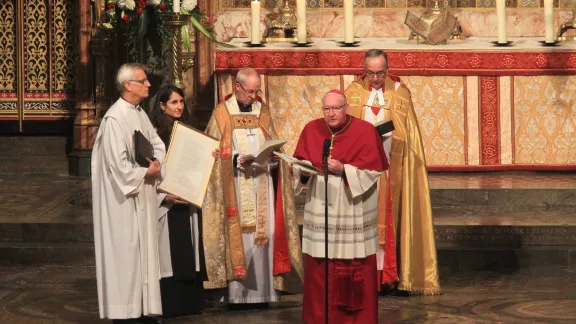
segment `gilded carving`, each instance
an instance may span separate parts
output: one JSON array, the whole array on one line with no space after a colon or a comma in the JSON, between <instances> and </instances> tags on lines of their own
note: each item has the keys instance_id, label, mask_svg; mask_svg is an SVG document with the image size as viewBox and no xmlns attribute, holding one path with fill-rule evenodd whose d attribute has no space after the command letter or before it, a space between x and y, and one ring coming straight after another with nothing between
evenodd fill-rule
<instances>
[{"instance_id":1,"label":"gilded carving","mask_svg":"<svg viewBox=\"0 0 576 324\"><path fill-rule=\"evenodd\" d=\"M77 53L75 31L73 4L65 0L55 0L53 3L54 13L53 17L52 52L54 72L53 90L58 91L64 91L68 93L73 92L75 88L74 63L76 61Z\"/></svg>"},{"instance_id":2,"label":"gilded carving","mask_svg":"<svg viewBox=\"0 0 576 324\"><path fill-rule=\"evenodd\" d=\"M26 87L26 91L44 91L48 90L49 63L48 62L49 49L48 32L48 8L46 1L30 0L25 2L25 24L24 28L25 42L25 57L26 67L25 71Z\"/></svg>"},{"instance_id":3,"label":"gilded carving","mask_svg":"<svg viewBox=\"0 0 576 324\"><path fill-rule=\"evenodd\" d=\"M0 111L16 110L17 108L17 103L15 102L4 102L0 101Z\"/></svg>"},{"instance_id":4,"label":"gilded carving","mask_svg":"<svg viewBox=\"0 0 576 324\"><path fill-rule=\"evenodd\" d=\"M0 2L0 91L6 91L13 92L16 88L16 26L15 3L16 0L8 0Z\"/></svg>"}]
</instances>

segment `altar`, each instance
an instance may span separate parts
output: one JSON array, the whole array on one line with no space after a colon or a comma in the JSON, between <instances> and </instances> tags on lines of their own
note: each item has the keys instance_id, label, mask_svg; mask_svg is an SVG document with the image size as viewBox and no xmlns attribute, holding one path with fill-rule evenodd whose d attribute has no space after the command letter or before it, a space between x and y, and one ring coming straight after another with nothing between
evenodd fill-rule
<instances>
[{"instance_id":1,"label":"altar","mask_svg":"<svg viewBox=\"0 0 576 324\"><path fill-rule=\"evenodd\" d=\"M321 116L321 98L330 88L343 90L357 77L363 74L363 57L366 50L372 48L384 49L388 54L391 74L398 75L411 91L421 130L428 168L432 171L515 170L576 170L576 43L569 42L553 47L542 47L536 38L510 38L515 44L511 47L494 47L491 43L495 38L472 37L464 40L453 40L447 45L436 46L417 44L404 38L362 38L358 47L340 47L336 39L317 38L310 47L295 47L289 43L267 43L264 47L250 48L244 44L248 39L237 38L230 41L236 48L217 47L215 55L216 93L219 100L232 92L235 74L241 67L255 67L262 75L263 98L269 105L280 137L288 139L287 152L292 153L301 130L308 121Z\"/></svg>"}]
</instances>

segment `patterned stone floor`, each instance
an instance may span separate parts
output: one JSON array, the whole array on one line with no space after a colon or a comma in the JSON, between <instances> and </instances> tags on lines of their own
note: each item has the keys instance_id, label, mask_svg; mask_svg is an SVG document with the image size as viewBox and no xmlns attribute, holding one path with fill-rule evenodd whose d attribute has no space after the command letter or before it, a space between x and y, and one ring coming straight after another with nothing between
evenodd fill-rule
<instances>
[{"instance_id":1,"label":"patterned stone floor","mask_svg":"<svg viewBox=\"0 0 576 324\"><path fill-rule=\"evenodd\" d=\"M576 266L548 267L507 272L441 270L443 294L439 296L417 296L411 297L387 296L379 298L379 323L444 323L576 323ZM95 273L94 267L45 267L28 268L20 267L0 267L0 323L18 324L109 323L98 319ZM283 296L281 302L266 310L229 312L223 307L210 308L203 315L174 319L166 319L164 323L234 324L301 323L301 295Z\"/></svg>"}]
</instances>

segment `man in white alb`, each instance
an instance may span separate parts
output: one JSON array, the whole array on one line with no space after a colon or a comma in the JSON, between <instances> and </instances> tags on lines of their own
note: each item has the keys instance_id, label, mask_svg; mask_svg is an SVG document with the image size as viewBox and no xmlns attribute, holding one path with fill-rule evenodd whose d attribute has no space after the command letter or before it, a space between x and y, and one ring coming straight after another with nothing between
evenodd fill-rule
<instances>
[{"instance_id":1,"label":"man in white alb","mask_svg":"<svg viewBox=\"0 0 576 324\"><path fill-rule=\"evenodd\" d=\"M159 282L159 265L156 227L158 215L156 186L161 176L161 166L165 157L165 148L144 111L138 104L148 96L150 84L147 78L147 68L141 64L129 64L122 65L118 71L116 81L121 97L112 105L103 118L94 145L92 155L92 178L94 233L99 309L101 318L113 319L113 323L156 323L157 320L147 315L160 315L162 311ZM149 166L140 166L135 159L134 134L138 130L147 138L154 148L154 161L148 159Z\"/></svg>"}]
</instances>

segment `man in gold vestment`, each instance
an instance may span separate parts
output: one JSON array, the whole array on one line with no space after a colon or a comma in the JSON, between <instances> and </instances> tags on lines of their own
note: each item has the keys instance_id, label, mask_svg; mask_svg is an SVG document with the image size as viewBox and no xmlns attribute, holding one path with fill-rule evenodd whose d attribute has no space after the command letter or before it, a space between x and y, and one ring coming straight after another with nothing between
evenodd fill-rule
<instances>
[{"instance_id":1,"label":"man in gold vestment","mask_svg":"<svg viewBox=\"0 0 576 324\"><path fill-rule=\"evenodd\" d=\"M236 78L235 91L215 108L206 131L210 135L220 140L220 157L216 160L203 207L203 237L208 280L204 285L207 289L228 288L227 300L229 304L264 304L280 300L279 290L301 290L303 271L298 225L296 220L293 190L288 164L272 159L260 165L247 159L248 154L256 156L260 147L265 141L278 138L271 118L270 111L260 97L261 78L256 70L249 68L239 70Z\"/></svg>"},{"instance_id":2,"label":"man in gold vestment","mask_svg":"<svg viewBox=\"0 0 576 324\"><path fill-rule=\"evenodd\" d=\"M378 210L378 223L380 250L378 254L378 267L381 285L393 288L398 281L398 289L410 293L439 294L440 290L427 171L423 146L418 123L408 88L398 77L387 75L388 59L386 53L380 50L369 50L365 56L365 75L348 86L345 92L349 102L349 114L375 124L389 120L393 120L394 130L382 136L384 148L390 164L389 172L383 174L380 183Z\"/></svg>"}]
</instances>

